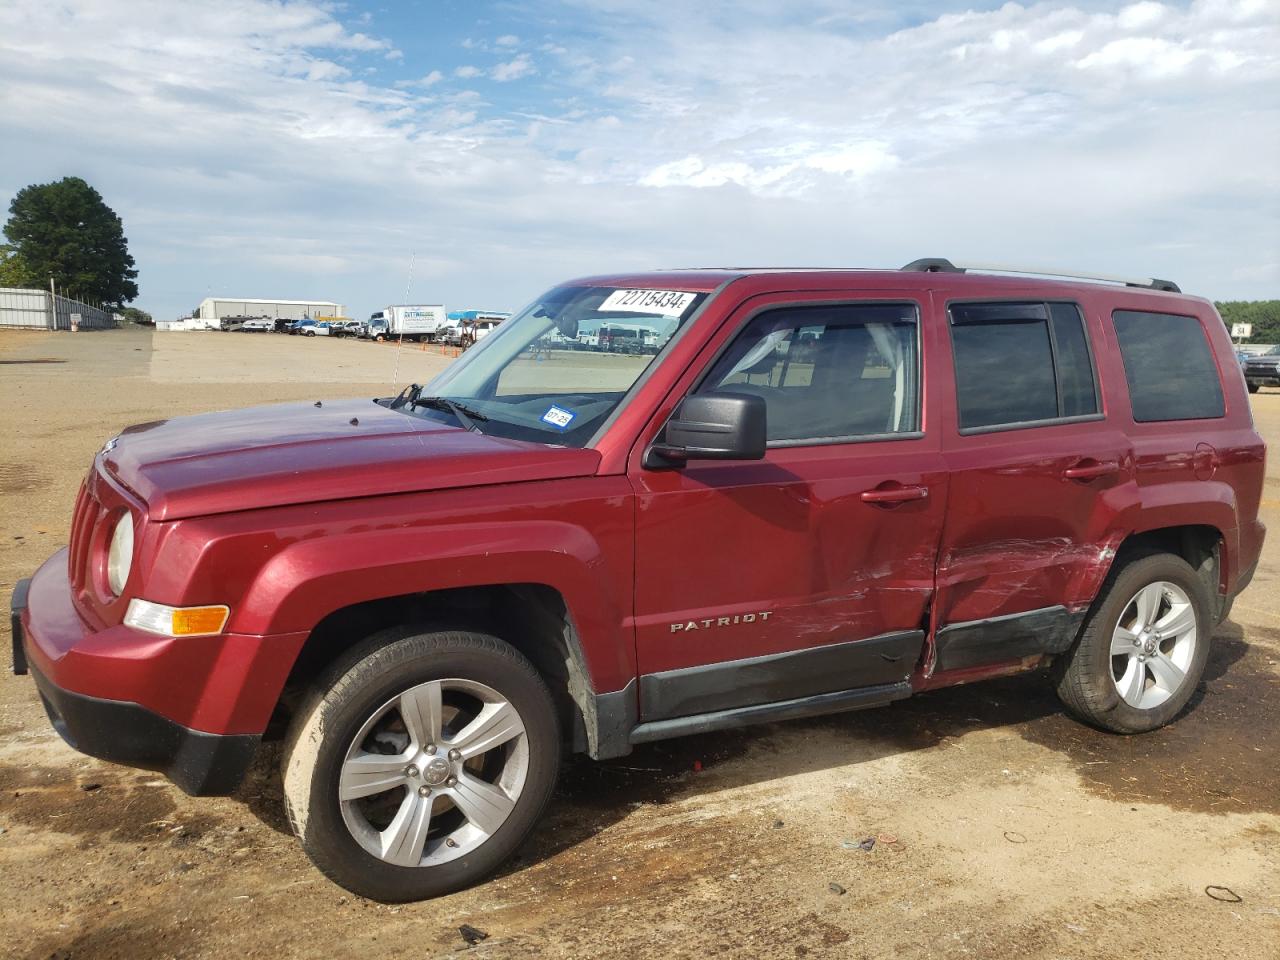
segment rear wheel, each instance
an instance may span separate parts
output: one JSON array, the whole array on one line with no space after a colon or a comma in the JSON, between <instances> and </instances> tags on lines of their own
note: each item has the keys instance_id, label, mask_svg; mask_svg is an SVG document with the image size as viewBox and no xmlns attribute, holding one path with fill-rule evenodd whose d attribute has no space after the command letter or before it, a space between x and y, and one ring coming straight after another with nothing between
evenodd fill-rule
<instances>
[{"instance_id":1,"label":"rear wheel","mask_svg":"<svg viewBox=\"0 0 1280 960\"><path fill-rule=\"evenodd\" d=\"M1213 622L1210 592L1196 571L1181 558L1170 554L1154 554L1132 561L1108 577L1099 601L1089 615L1075 646L1054 665L1058 693L1065 706L1082 720L1118 733L1142 733L1167 724L1185 707L1201 677L1208 655Z\"/></svg>"},{"instance_id":2,"label":"rear wheel","mask_svg":"<svg viewBox=\"0 0 1280 960\"><path fill-rule=\"evenodd\" d=\"M1260 388L1258 384L1247 382L1247 389L1250 394L1254 394L1258 392Z\"/></svg>"},{"instance_id":3,"label":"rear wheel","mask_svg":"<svg viewBox=\"0 0 1280 960\"><path fill-rule=\"evenodd\" d=\"M377 636L332 668L295 719L287 745L284 774L286 810L306 853L327 876L351 892L385 902L421 900L469 886L497 869L529 834L549 799L557 776L560 746L558 725L549 690L527 659L494 636L465 632L412 633L397 629Z\"/></svg>"}]
</instances>

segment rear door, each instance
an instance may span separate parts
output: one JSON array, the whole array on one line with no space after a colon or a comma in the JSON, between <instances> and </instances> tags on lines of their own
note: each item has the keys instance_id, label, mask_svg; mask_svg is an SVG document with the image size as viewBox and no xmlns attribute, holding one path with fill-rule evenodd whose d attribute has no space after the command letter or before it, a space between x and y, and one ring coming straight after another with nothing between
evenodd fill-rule
<instances>
[{"instance_id":1,"label":"rear door","mask_svg":"<svg viewBox=\"0 0 1280 960\"><path fill-rule=\"evenodd\" d=\"M637 493L636 620L642 720L653 721L861 688L905 686L920 654L946 497L946 477L936 430L931 430L922 413L922 302L913 294L888 289L847 301L826 293L752 298L731 317L723 346L678 386L680 393L725 391L763 396L768 410L769 442L765 459L753 462L690 462L682 469L647 469L642 464L642 447L633 453L630 475ZM646 439L661 435L656 423Z\"/></svg>"},{"instance_id":2,"label":"rear door","mask_svg":"<svg viewBox=\"0 0 1280 960\"><path fill-rule=\"evenodd\" d=\"M1095 317L1088 323L1079 302L1028 298L1015 300L951 300L944 305L953 363L943 451L950 474L950 502L939 555L934 671L978 669L1063 650L1070 644L1120 536L1116 513L1135 501L1133 450L1127 435L1104 412L1091 345L1099 335Z\"/></svg>"}]
</instances>

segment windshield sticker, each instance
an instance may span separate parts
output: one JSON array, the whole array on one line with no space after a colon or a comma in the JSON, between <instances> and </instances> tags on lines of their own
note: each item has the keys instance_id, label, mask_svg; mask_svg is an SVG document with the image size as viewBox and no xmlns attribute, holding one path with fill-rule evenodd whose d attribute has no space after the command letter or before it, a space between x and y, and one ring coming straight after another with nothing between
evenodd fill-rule
<instances>
[{"instance_id":1,"label":"windshield sticker","mask_svg":"<svg viewBox=\"0 0 1280 960\"><path fill-rule=\"evenodd\" d=\"M667 291L647 289L615 290L601 305L599 311L617 311L676 317L683 316L697 295L689 292Z\"/></svg>"},{"instance_id":2,"label":"windshield sticker","mask_svg":"<svg viewBox=\"0 0 1280 960\"><path fill-rule=\"evenodd\" d=\"M542 415L541 420L561 431L567 430L576 416L575 412L553 405Z\"/></svg>"}]
</instances>

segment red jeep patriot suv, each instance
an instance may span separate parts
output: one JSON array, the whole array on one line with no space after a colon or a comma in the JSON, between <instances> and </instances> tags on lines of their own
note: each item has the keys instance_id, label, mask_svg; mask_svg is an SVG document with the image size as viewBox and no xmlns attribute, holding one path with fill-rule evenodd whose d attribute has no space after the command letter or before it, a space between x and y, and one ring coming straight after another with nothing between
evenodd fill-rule
<instances>
[{"instance_id":1,"label":"red jeep patriot suv","mask_svg":"<svg viewBox=\"0 0 1280 960\"><path fill-rule=\"evenodd\" d=\"M382 901L416 900L459 888L495 870L531 831L552 793L562 748L609 759L651 740L889 703L933 688L1045 667L1070 712L1103 729L1136 734L1170 722L1189 701L1208 656L1210 637L1259 561L1264 453L1229 337L1212 305L1164 281L1091 282L983 274L927 259L897 271L702 270L586 278L550 290L425 386L379 400L291 404L139 424L108 442L96 457L75 505L69 545L18 586L13 602L14 669L31 672L55 729L76 748L107 760L160 770L192 795L234 791L265 733L287 729L283 777L288 815L309 857L339 885ZM604 324L650 331L656 354L591 348Z\"/></svg>"}]
</instances>

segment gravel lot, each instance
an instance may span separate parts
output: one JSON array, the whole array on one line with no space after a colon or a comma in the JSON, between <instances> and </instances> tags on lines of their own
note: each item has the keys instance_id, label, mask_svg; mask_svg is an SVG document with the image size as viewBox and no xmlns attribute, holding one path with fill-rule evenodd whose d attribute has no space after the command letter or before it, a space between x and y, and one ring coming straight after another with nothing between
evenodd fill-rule
<instances>
[{"instance_id":1,"label":"gravel lot","mask_svg":"<svg viewBox=\"0 0 1280 960\"><path fill-rule=\"evenodd\" d=\"M390 908L352 897L314 872L286 830L274 762L268 750L237 797L192 800L152 774L104 764L75 754L52 733L29 679L0 674L0 923L7 955L18 957L300 957L321 956L662 957L1160 957L1275 958L1280 927L1280 470L1273 454L1263 514L1273 533L1256 580L1218 632L1205 680L1189 711L1169 728L1132 739L1099 733L1065 718L1042 677L1022 677L928 694L886 709L651 745L615 762L569 761L550 817L513 866L485 886L427 903ZM128 423L273 401L387 395L393 377L421 382L449 361L435 349L404 348L385 345L246 334L153 334L132 330L74 335L0 331L0 595L65 541L76 486L101 443ZM1280 445L1280 390L1254 396L1255 416L1273 451ZM1229 886L1241 902L1220 902L1205 895L1207 885ZM490 934L469 948L457 932L464 922ZM870 851L841 845L879 836Z\"/></svg>"}]
</instances>

